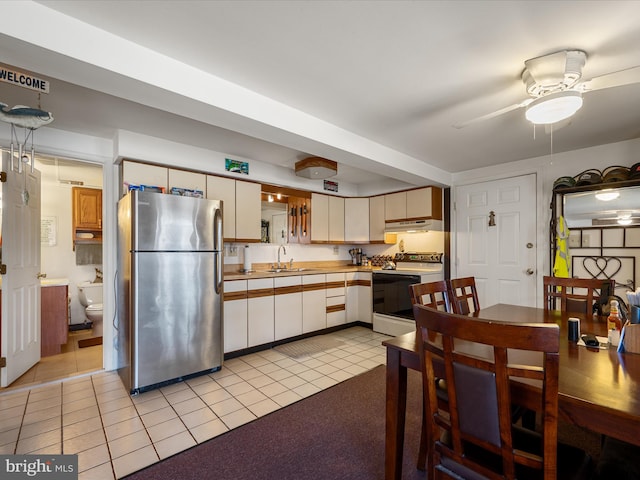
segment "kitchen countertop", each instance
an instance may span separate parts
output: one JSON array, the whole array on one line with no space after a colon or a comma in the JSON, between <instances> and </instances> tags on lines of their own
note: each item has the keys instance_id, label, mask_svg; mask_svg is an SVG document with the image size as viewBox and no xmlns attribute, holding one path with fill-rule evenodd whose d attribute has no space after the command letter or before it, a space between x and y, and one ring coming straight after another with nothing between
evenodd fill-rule
<instances>
[{"instance_id":1,"label":"kitchen countertop","mask_svg":"<svg viewBox=\"0 0 640 480\"><path fill-rule=\"evenodd\" d=\"M361 272L371 272L375 270L380 270L380 267L353 266L349 265L347 266L321 267L307 267L288 269L284 269L279 272L271 272L266 269L260 269L246 273L235 271L224 271L224 280L240 280L266 278L289 276L317 274L338 273Z\"/></svg>"},{"instance_id":2,"label":"kitchen countertop","mask_svg":"<svg viewBox=\"0 0 640 480\"><path fill-rule=\"evenodd\" d=\"M42 287L53 286L68 286L69 282L68 278L41 278L40 281ZM0 291L2 288L2 279L0 276Z\"/></svg>"}]
</instances>

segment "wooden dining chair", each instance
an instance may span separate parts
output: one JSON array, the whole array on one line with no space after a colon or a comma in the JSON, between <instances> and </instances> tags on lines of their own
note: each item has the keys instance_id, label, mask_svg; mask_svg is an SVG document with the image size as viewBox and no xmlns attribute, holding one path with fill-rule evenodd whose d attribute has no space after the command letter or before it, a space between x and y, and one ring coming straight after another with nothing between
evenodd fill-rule
<instances>
[{"instance_id":1,"label":"wooden dining chair","mask_svg":"<svg viewBox=\"0 0 640 480\"><path fill-rule=\"evenodd\" d=\"M446 280L431 282L414 284L409 286L410 295L412 304L418 304L425 305L438 310L443 310L447 312L451 312L452 308L450 296L450 286Z\"/></svg>"},{"instance_id":2,"label":"wooden dining chair","mask_svg":"<svg viewBox=\"0 0 640 480\"><path fill-rule=\"evenodd\" d=\"M476 312L480 310L480 308L476 286L474 277L464 277L450 280L451 293L450 293L453 310L454 313L461 314L468 314L472 312Z\"/></svg>"},{"instance_id":3,"label":"wooden dining chair","mask_svg":"<svg viewBox=\"0 0 640 480\"><path fill-rule=\"evenodd\" d=\"M445 376L449 401L447 412L441 411L434 388L423 388L424 401L427 406L426 424L428 437L428 479L481 479L498 480L532 478L548 480L590 478L592 471L592 460L583 450L557 442L559 356L559 328L557 324L531 323L502 323L438 311L414 304L414 314L419 329L420 353L423 385L430 386L437 376ZM541 434L513 425L511 415L512 401L510 384L514 381L533 382L541 387ZM536 363L528 361L532 355Z\"/></svg>"},{"instance_id":4,"label":"wooden dining chair","mask_svg":"<svg viewBox=\"0 0 640 480\"><path fill-rule=\"evenodd\" d=\"M413 305L418 304L451 313L452 309L450 298L450 284L445 280L432 282L415 284L409 286L411 300ZM423 420L417 463L417 468L421 470L425 468L427 453L427 433L425 429L425 425ZM441 403L441 408L446 409L447 398L446 397L446 386L441 379L437 379L434 383ZM425 414L425 404L423 404L423 418Z\"/></svg>"},{"instance_id":5,"label":"wooden dining chair","mask_svg":"<svg viewBox=\"0 0 640 480\"><path fill-rule=\"evenodd\" d=\"M612 279L598 279L568 278L548 276L543 276L544 298L544 310L556 310L580 313L592 314L594 302L599 302L604 289L604 296L613 295L615 287L615 281ZM603 302L606 303L606 297Z\"/></svg>"}]
</instances>

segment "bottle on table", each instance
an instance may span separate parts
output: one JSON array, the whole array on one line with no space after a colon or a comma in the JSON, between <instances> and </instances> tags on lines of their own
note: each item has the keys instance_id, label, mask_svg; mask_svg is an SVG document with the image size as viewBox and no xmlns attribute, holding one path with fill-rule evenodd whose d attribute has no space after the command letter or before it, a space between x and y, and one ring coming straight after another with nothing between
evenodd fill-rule
<instances>
[{"instance_id":1,"label":"bottle on table","mask_svg":"<svg viewBox=\"0 0 640 480\"><path fill-rule=\"evenodd\" d=\"M610 305L610 312L607 320L608 338L609 343L613 346L617 346L619 342L620 336L620 332L622 328L622 324L620 319L619 314L618 308L619 304L617 300L611 300Z\"/></svg>"}]
</instances>

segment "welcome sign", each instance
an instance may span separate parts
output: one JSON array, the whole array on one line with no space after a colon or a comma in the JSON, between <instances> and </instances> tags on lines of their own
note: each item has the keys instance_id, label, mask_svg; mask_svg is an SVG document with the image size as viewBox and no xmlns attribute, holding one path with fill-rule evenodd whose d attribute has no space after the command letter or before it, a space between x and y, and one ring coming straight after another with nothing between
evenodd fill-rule
<instances>
[{"instance_id":1,"label":"welcome sign","mask_svg":"<svg viewBox=\"0 0 640 480\"><path fill-rule=\"evenodd\" d=\"M49 93L49 82L26 73L9 69L3 66L0 66L0 81L47 94Z\"/></svg>"}]
</instances>

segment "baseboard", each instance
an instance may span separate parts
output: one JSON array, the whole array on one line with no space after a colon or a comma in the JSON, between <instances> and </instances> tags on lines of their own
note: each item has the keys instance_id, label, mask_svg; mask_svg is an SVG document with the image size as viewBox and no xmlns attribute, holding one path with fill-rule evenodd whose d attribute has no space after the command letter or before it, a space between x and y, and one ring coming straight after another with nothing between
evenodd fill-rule
<instances>
[{"instance_id":1,"label":"baseboard","mask_svg":"<svg viewBox=\"0 0 640 480\"><path fill-rule=\"evenodd\" d=\"M69 331L76 331L83 330L92 329L92 322L84 322L86 323L74 324L70 324L69 327Z\"/></svg>"}]
</instances>

